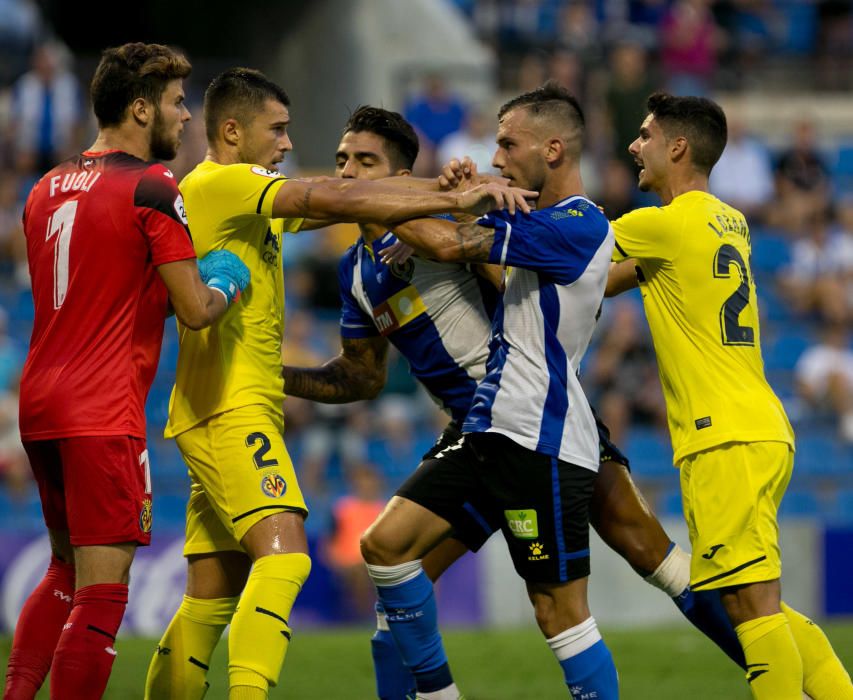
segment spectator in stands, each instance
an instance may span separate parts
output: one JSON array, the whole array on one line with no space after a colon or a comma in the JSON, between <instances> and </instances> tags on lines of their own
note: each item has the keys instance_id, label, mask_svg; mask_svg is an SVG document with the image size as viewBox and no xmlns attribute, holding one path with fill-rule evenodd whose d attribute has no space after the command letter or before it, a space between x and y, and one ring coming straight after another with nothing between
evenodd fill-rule
<instances>
[{"instance_id":1,"label":"spectator in stands","mask_svg":"<svg viewBox=\"0 0 853 700\"><path fill-rule=\"evenodd\" d=\"M585 92L583 63L576 52L561 49L552 53L548 60L548 79L555 79L558 84L571 92L578 99L583 103Z\"/></svg>"},{"instance_id":2,"label":"spectator in stands","mask_svg":"<svg viewBox=\"0 0 853 700\"><path fill-rule=\"evenodd\" d=\"M32 481L32 472L29 467L29 463L21 441L18 419L18 385L16 376L13 386L0 392L0 477L13 498L22 497Z\"/></svg>"},{"instance_id":3,"label":"spectator in stands","mask_svg":"<svg viewBox=\"0 0 853 700\"><path fill-rule=\"evenodd\" d=\"M523 55L518 64L517 72L514 77L514 85L510 86L513 92L526 92L534 90L543 84L546 80L547 74L546 69L546 65L547 54L541 50L535 50Z\"/></svg>"},{"instance_id":4,"label":"spectator in stands","mask_svg":"<svg viewBox=\"0 0 853 700\"><path fill-rule=\"evenodd\" d=\"M580 0L575 2L563 3L559 13L557 33L557 42L560 47L582 58L584 63L588 64L600 57L602 46L601 28L596 17L595 11L591 3L586 0Z\"/></svg>"},{"instance_id":5,"label":"spectator in stands","mask_svg":"<svg viewBox=\"0 0 853 700\"><path fill-rule=\"evenodd\" d=\"M794 311L801 314L812 313L831 323L842 323L853 318L851 300L853 292L853 235L834 224L830 210L825 207L812 213L807 222L805 235L794 243L790 264L779 277L780 290L790 303Z\"/></svg>"},{"instance_id":6,"label":"spectator in stands","mask_svg":"<svg viewBox=\"0 0 853 700\"><path fill-rule=\"evenodd\" d=\"M491 116L487 116L485 110L480 107L473 107L468 111L463 128L449 135L442 141L438 150L438 162L440 166L455 158L469 156L477 166L479 173L496 173L491 164L495 148L495 133Z\"/></svg>"},{"instance_id":7,"label":"spectator in stands","mask_svg":"<svg viewBox=\"0 0 853 700\"><path fill-rule=\"evenodd\" d=\"M853 7L850 0L819 0L818 5L819 22L817 47L818 53L818 79L821 87L832 90L849 90L853 82L851 75L853 71Z\"/></svg>"},{"instance_id":8,"label":"spectator in stands","mask_svg":"<svg viewBox=\"0 0 853 700\"><path fill-rule=\"evenodd\" d=\"M422 93L414 96L404 108L404 116L418 132L421 142L421 153L418 165L422 172L431 174L435 167L435 154L438 144L449 135L460 130L464 124L466 109L462 102L450 92L443 76L437 73L432 73L426 77L425 88Z\"/></svg>"},{"instance_id":9,"label":"spectator in stands","mask_svg":"<svg viewBox=\"0 0 853 700\"><path fill-rule=\"evenodd\" d=\"M730 111L728 118L728 139L724 152L712 171L710 178L710 189L713 194L745 214L748 220L753 223L763 222L766 207L773 197L774 188L772 162L768 151L763 144L748 135L744 120Z\"/></svg>"},{"instance_id":10,"label":"spectator in stands","mask_svg":"<svg viewBox=\"0 0 853 700\"><path fill-rule=\"evenodd\" d=\"M605 95L605 103L613 154L634 172L636 168L633 156L628 152L628 146L637 137L637 124L641 124L646 115L645 105L647 97L658 87L650 69L648 53L639 43L622 42L614 45L609 58L610 78Z\"/></svg>"},{"instance_id":11,"label":"spectator in stands","mask_svg":"<svg viewBox=\"0 0 853 700\"><path fill-rule=\"evenodd\" d=\"M651 340L637 304L627 298L608 302L607 315L600 339L586 371L585 377L591 394L591 403L596 406L604 423L610 427L612 440L617 444L623 444L629 425L633 423L650 424L663 428L666 424L666 410Z\"/></svg>"},{"instance_id":12,"label":"spectator in stands","mask_svg":"<svg viewBox=\"0 0 853 700\"><path fill-rule=\"evenodd\" d=\"M594 201L603 208L605 213L609 219L615 220L641 204L637 201L634 168L630 168L621 160L612 157L601 167L601 177L600 188Z\"/></svg>"},{"instance_id":13,"label":"spectator in stands","mask_svg":"<svg viewBox=\"0 0 853 700\"><path fill-rule=\"evenodd\" d=\"M25 245L22 226L22 214L24 203L20 195L20 179L14 172L1 172L0 177L0 270L7 279L13 273L17 265L22 264L26 267Z\"/></svg>"},{"instance_id":14,"label":"spectator in stands","mask_svg":"<svg viewBox=\"0 0 853 700\"><path fill-rule=\"evenodd\" d=\"M8 314L0 307L0 392L8 392L14 390L17 385L26 355L25 348L20 347L17 340L8 334Z\"/></svg>"},{"instance_id":15,"label":"spectator in stands","mask_svg":"<svg viewBox=\"0 0 853 700\"><path fill-rule=\"evenodd\" d=\"M0 88L7 86L26 70L28 61L37 40L43 30L41 12L35 0L0 0Z\"/></svg>"},{"instance_id":16,"label":"spectator in stands","mask_svg":"<svg viewBox=\"0 0 853 700\"><path fill-rule=\"evenodd\" d=\"M361 556L359 543L361 536L383 510L385 503L382 478L374 466L366 462L349 466L346 470L348 493L335 501L332 507L332 529L323 549L327 563L337 576L344 589L349 620L367 620L373 617L375 596L373 586L368 576Z\"/></svg>"},{"instance_id":17,"label":"spectator in stands","mask_svg":"<svg viewBox=\"0 0 853 700\"><path fill-rule=\"evenodd\" d=\"M43 43L34 50L31 69L15 82L12 93L12 144L17 167L20 173L30 176L42 174L72 153L81 144L84 115L80 87L77 79L69 69L70 55L65 47L57 43Z\"/></svg>"},{"instance_id":18,"label":"spectator in stands","mask_svg":"<svg viewBox=\"0 0 853 700\"><path fill-rule=\"evenodd\" d=\"M660 27L661 57L670 92L677 95L700 95L708 93L717 63L717 49L721 40L718 28L710 11L708 0L676 0L664 17Z\"/></svg>"},{"instance_id":19,"label":"spectator in stands","mask_svg":"<svg viewBox=\"0 0 853 700\"><path fill-rule=\"evenodd\" d=\"M770 222L780 227L795 231L802 228L805 223L815 212L826 207L828 201L830 189L829 171L818 148L815 125L811 119L802 119L795 124L791 146L781 153L776 168L776 184L778 204L774 208L774 216Z\"/></svg>"},{"instance_id":20,"label":"spectator in stands","mask_svg":"<svg viewBox=\"0 0 853 700\"><path fill-rule=\"evenodd\" d=\"M797 363L795 370L796 387L799 394L814 408L831 413L838 422L839 437L849 443L853 443L853 355L845 327L840 324L831 324L824 329L820 343L806 350Z\"/></svg>"}]
</instances>

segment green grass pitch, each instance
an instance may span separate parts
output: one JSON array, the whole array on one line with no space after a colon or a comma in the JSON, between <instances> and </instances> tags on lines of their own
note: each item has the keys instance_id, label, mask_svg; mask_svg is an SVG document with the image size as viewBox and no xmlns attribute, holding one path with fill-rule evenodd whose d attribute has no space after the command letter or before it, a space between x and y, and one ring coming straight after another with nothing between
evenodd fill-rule
<instances>
[{"instance_id":1,"label":"green grass pitch","mask_svg":"<svg viewBox=\"0 0 853 700\"><path fill-rule=\"evenodd\" d=\"M685 626L669 629L619 631L604 630L605 638L614 655L620 673L622 700L747 700L750 696L742 673L700 634ZM445 633L446 646L457 683L469 700L564 700L569 696L558 667L537 629L451 631ZM374 698L372 669L369 654L370 630L346 629L295 633L279 687L273 690L270 697L294 700L370 700ZM105 700L133 700L141 698L144 679L154 640L122 638L116 646L119 652ZM827 624L823 626L847 669L853 668L853 622ZM214 658L209 676L211 687L205 700L223 700L227 697L225 678L225 645L223 641ZM8 637L0 639L0 657L5 665L11 641ZM43 690L37 698L47 700L48 694Z\"/></svg>"}]
</instances>

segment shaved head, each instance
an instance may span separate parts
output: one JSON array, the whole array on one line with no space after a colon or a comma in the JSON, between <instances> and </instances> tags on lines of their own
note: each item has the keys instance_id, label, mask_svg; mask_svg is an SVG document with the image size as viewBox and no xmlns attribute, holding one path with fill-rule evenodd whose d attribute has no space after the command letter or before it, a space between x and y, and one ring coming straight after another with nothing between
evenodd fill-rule
<instances>
[{"instance_id":1,"label":"shaved head","mask_svg":"<svg viewBox=\"0 0 853 700\"><path fill-rule=\"evenodd\" d=\"M517 110L523 110L529 118L528 125L541 139L558 138L563 141L569 154L575 158L579 157L582 151L585 135L585 119L581 108L575 97L555 81L551 80L535 90L521 95L504 104L499 110L498 118L501 122L506 115Z\"/></svg>"}]
</instances>

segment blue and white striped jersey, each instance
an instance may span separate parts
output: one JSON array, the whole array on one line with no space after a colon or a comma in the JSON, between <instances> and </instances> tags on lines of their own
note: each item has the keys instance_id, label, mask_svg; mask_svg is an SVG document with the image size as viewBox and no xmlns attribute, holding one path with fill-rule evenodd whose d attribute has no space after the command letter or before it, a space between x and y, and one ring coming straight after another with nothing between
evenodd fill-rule
<instances>
[{"instance_id":1,"label":"blue and white striped jersey","mask_svg":"<svg viewBox=\"0 0 853 700\"><path fill-rule=\"evenodd\" d=\"M341 336L345 338L361 338L384 335L409 362L413 376L421 382L437 403L461 425L471 404L477 383L485 374L491 318L497 293L493 286L463 264L438 263L414 257L402 265L387 265L380 260L380 252L397 240L391 232L369 244L360 239L346 251L339 264L339 279L342 301Z\"/></svg>"},{"instance_id":2,"label":"blue and white striped jersey","mask_svg":"<svg viewBox=\"0 0 853 700\"><path fill-rule=\"evenodd\" d=\"M593 332L606 283L614 239L608 220L588 198L576 196L531 214L494 212L479 220L481 225L495 228L495 238L489 262L508 266L504 293L494 314L486 376L479 385L462 432L500 432L526 448L596 471L599 465L598 434L594 418L576 374Z\"/></svg>"}]
</instances>

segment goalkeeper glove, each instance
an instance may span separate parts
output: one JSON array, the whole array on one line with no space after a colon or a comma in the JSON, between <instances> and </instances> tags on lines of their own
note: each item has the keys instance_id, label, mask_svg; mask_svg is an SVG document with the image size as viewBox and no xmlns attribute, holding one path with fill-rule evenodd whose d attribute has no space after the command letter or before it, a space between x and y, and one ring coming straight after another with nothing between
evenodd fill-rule
<instances>
[{"instance_id":1,"label":"goalkeeper glove","mask_svg":"<svg viewBox=\"0 0 853 700\"><path fill-rule=\"evenodd\" d=\"M238 300L242 291L248 286L250 279L250 274L249 270L239 257L227 250L215 250L198 260L199 273L202 280L206 285L218 291L224 295L228 304Z\"/></svg>"}]
</instances>

